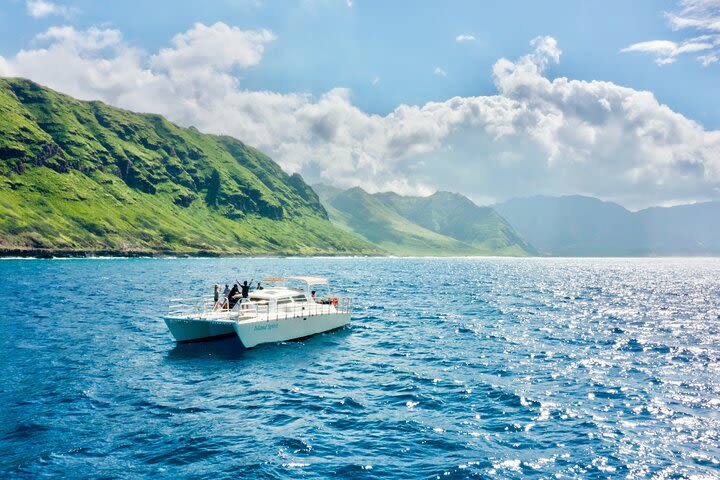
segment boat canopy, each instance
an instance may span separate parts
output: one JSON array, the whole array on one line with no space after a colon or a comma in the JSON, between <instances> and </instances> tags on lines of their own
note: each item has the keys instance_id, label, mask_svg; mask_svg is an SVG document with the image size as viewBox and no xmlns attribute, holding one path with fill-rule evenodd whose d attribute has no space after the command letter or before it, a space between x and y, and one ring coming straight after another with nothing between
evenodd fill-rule
<instances>
[{"instance_id":1,"label":"boat canopy","mask_svg":"<svg viewBox=\"0 0 720 480\"><path fill-rule=\"evenodd\" d=\"M268 278L262 279L262 282L269 283L278 283L283 282L285 281L284 277L270 277L272 278Z\"/></svg>"},{"instance_id":2,"label":"boat canopy","mask_svg":"<svg viewBox=\"0 0 720 480\"><path fill-rule=\"evenodd\" d=\"M286 277L275 277L263 279L262 281L268 283L275 283L284 282L287 280L297 280L302 281L310 285L328 284L327 278L310 276L290 276Z\"/></svg>"},{"instance_id":3,"label":"boat canopy","mask_svg":"<svg viewBox=\"0 0 720 480\"><path fill-rule=\"evenodd\" d=\"M308 285L327 284L328 282L327 278L310 276L291 276L286 279L292 279L306 282Z\"/></svg>"}]
</instances>

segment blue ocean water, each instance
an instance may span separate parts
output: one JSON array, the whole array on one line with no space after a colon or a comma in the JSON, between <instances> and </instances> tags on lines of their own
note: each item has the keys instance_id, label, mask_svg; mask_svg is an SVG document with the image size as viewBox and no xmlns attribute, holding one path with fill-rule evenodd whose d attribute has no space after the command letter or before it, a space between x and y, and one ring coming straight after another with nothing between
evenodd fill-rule
<instances>
[{"instance_id":1,"label":"blue ocean water","mask_svg":"<svg viewBox=\"0 0 720 480\"><path fill-rule=\"evenodd\" d=\"M720 477L720 259L526 259L261 258L251 259L0 260L0 478L35 478L43 476L125 478L275 478L279 477L406 478ZM352 327L300 341L243 350L237 339L175 345L161 319L170 297L209 294L213 283L281 274L311 274L331 277L336 291L355 297Z\"/></svg>"}]
</instances>

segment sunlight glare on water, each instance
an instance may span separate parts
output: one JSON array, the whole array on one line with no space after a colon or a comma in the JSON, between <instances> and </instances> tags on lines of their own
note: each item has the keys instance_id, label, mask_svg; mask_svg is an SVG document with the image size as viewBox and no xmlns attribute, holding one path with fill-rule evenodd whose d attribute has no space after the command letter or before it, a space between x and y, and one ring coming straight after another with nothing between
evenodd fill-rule
<instances>
[{"instance_id":1,"label":"sunlight glare on water","mask_svg":"<svg viewBox=\"0 0 720 480\"><path fill-rule=\"evenodd\" d=\"M0 260L0 317L3 360L0 366L0 477L36 478L40 475L175 478L180 476L245 477L447 478L492 477L719 477L720 453L720 259L524 259L261 258L253 259ZM161 319L170 297L212 293L212 284L282 274L309 274L329 277L336 291L354 297L353 326L306 340L243 350L237 339L175 345Z\"/></svg>"}]
</instances>

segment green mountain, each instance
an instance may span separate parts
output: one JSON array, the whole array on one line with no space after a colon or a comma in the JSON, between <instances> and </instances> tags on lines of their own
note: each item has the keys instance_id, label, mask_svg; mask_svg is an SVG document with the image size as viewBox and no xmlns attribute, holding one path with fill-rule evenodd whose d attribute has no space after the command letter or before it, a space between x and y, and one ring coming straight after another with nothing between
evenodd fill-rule
<instances>
[{"instance_id":1,"label":"green mountain","mask_svg":"<svg viewBox=\"0 0 720 480\"><path fill-rule=\"evenodd\" d=\"M342 190L324 185L315 185L314 188L318 193L333 222L348 231L359 235L394 255L527 255L535 252L493 209L479 207L461 195L439 192L429 197L411 197L388 193L370 194L359 188Z\"/></svg>"},{"instance_id":2,"label":"green mountain","mask_svg":"<svg viewBox=\"0 0 720 480\"><path fill-rule=\"evenodd\" d=\"M180 128L158 115L132 113L97 102L83 102L22 79L0 79L0 248L6 253L25 250L246 254L293 254L378 253L378 248L332 225L315 192L296 174L289 176L266 155L232 137L203 134L193 128Z\"/></svg>"},{"instance_id":3,"label":"green mountain","mask_svg":"<svg viewBox=\"0 0 720 480\"><path fill-rule=\"evenodd\" d=\"M381 201L414 223L432 231L457 240L469 245L481 252L489 254L497 254L518 255L537 252L513 228L509 223L490 207L480 207L463 195L447 192L437 192L427 197L401 196L392 192L376 194Z\"/></svg>"},{"instance_id":4,"label":"green mountain","mask_svg":"<svg viewBox=\"0 0 720 480\"><path fill-rule=\"evenodd\" d=\"M636 212L631 212L617 204L583 196L547 197L538 196L514 199L494 206L523 236L544 254L564 256L636 256L659 255L720 255L720 202L714 202L665 208L654 207Z\"/></svg>"}]
</instances>

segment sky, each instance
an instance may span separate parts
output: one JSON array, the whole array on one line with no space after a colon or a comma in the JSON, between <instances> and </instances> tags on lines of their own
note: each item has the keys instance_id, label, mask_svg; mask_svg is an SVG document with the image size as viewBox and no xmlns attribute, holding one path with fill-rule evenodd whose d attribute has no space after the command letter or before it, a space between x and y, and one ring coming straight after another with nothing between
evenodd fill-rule
<instances>
[{"instance_id":1,"label":"sky","mask_svg":"<svg viewBox=\"0 0 720 480\"><path fill-rule=\"evenodd\" d=\"M174 1L0 0L0 76L23 76L75 97L102 101L131 110L163 114L176 123L210 133L232 135L272 156L287 172L300 172L308 182L421 195L443 190L463 193L482 205L517 196L583 194L618 202L631 209L720 199L720 0L532 1L479 2L475 1L255 0Z\"/></svg>"}]
</instances>

